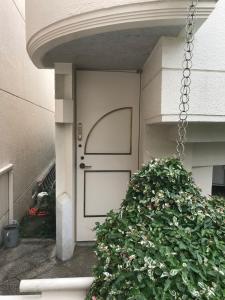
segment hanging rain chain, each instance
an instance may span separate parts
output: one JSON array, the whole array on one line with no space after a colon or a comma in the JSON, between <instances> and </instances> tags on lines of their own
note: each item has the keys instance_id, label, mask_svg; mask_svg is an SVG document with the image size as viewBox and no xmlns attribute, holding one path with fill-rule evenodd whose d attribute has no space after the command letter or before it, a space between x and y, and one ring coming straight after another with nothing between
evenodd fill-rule
<instances>
[{"instance_id":1,"label":"hanging rain chain","mask_svg":"<svg viewBox=\"0 0 225 300\"><path fill-rule=\"evenodd\" d=\"M194 40L195 20L196 12L197 8L198 0L191 0L190 7L189 5L188 11L185 34L184 60L182 65L183 69L183 76L181 82L180 96L179 113L178 132L176 152L177 150L177 157L182 161L184 157L186 137L188 122L189 101L190 99L191 75L192 63L194 44L193 45Z\"/></svg>"}]
</instances>

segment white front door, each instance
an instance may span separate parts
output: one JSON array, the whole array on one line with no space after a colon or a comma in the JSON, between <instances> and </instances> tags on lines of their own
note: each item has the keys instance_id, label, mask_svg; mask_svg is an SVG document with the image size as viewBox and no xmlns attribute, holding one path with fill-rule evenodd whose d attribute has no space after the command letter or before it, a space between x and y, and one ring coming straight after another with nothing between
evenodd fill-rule
<instances>
[{"instance_id":1,"label":"white front door","mask_svg":"<svg viewBox=\"0 0 225 300\"><path fill-rule=\"evenodd\" d=\"M131 173L138 169L139 120L140 74L124 72L76 71L77 127L77 224L77 241L91 241L95 239L95 234L93 231L96 222L102 222L109 211L118 209L125 196Z\"/></svg>"}]
</instances>

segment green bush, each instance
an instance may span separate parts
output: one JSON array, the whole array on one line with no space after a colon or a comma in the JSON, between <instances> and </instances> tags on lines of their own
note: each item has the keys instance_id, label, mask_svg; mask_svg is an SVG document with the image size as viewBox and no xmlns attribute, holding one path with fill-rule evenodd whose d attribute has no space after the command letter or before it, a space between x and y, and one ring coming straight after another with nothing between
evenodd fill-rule
<instances>
[{"instance_id":1,"label":"green bush","mask_svg":"<svg viewBox=\"0 0 225 300\"><path fill-rule=\"evenodd\" d=\"M225 300L225 221L224 198L206 198L200 195L200 191L193 182L191 176L177 159L154 159L132 176L126 196L118 212L110 212L102 225L97 224L96 228L97 240L96 251L98 262L94 270L95 280L86 299L108 300L112 299L125 300L182 299L180 300L201 299Z\"/></svg>"}]
</instances>

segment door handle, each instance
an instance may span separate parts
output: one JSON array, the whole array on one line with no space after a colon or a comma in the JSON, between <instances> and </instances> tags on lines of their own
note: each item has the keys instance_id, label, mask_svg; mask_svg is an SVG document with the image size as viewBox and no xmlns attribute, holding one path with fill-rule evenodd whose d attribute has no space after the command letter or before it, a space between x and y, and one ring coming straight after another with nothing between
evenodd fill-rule
<instances>
[{"instance_id":1,"label":"door handle","mask_svg":"<svg viewBox=\"0 0 225 300\"><path fill-rule=\"evenodd\" d=\"M80 165L79 165L81 169L89 169L93 166L88 166L84 164L86 163L80 163Z\"/></svg>"}]
</instances>

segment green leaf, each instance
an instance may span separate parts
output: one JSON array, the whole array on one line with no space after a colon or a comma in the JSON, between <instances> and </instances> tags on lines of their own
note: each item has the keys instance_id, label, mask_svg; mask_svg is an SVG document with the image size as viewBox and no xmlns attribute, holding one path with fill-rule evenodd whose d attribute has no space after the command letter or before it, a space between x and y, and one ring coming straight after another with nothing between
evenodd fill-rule
<instances>
[{"instance_id":1,"label":"green leaf","mask_svg":"<svg viewBox=\"0 0 225 300\"><path fill-rule=\"evenodd\" d=\"M154 159L133 175L130 182L126 196L118 212L110 212L104 223L97 226L97 242L96 251L98 260L93 274L95 279L87 299L89 300L94 296L99 300L121 300L126 299L135 300L139 299L162 300L180 299L185 300L195 299L202 300L210 299L204 292L198 294L201 288L197 283L201 282L208 288L205 290L215 289L215 296L211 296L211 300L225 300L225 281L224 277L225 267L225 237L225 199L203 197L189 174L178 159Z\"/></svg>"}]
</instances>

